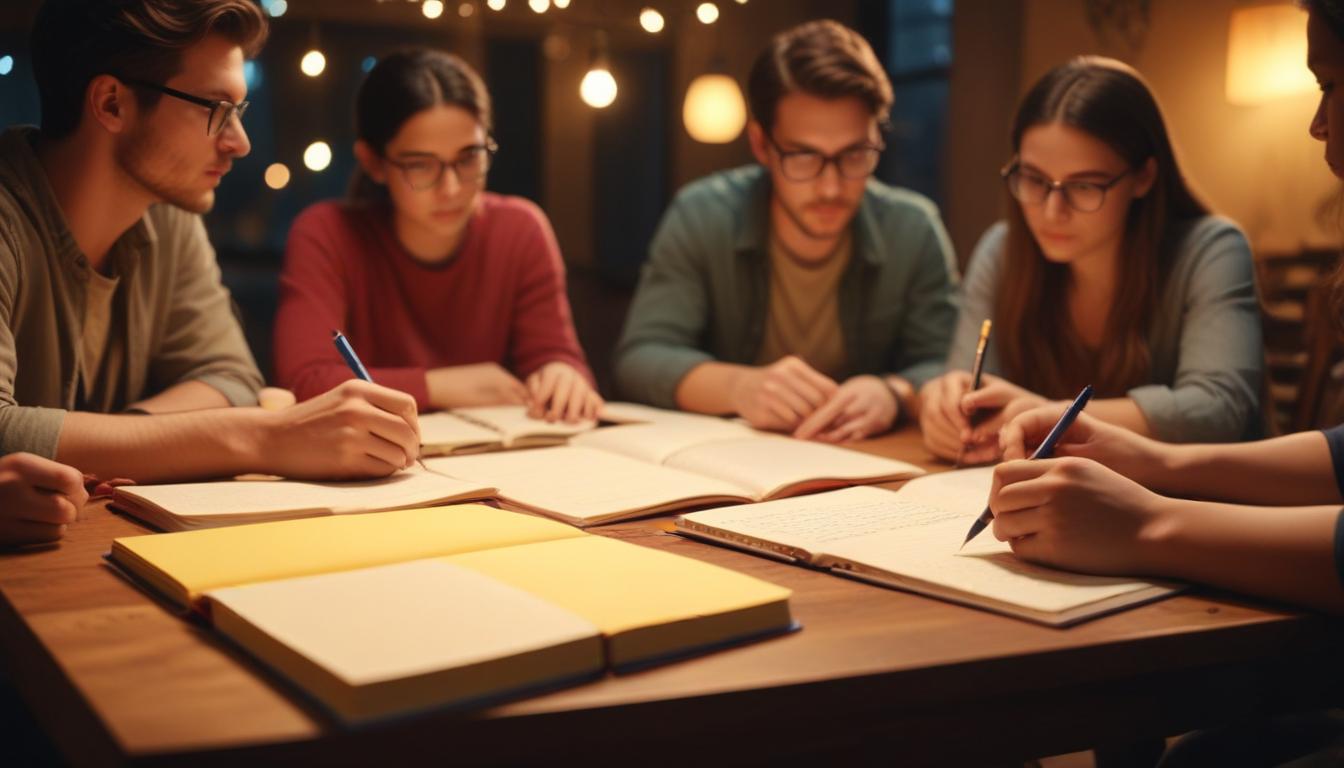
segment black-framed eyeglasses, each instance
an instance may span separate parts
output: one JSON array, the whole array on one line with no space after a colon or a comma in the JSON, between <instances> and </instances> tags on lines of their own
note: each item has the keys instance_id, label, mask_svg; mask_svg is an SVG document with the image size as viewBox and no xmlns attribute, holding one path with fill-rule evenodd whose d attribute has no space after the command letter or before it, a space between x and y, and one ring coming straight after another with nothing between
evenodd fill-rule
<instances>
[{"instance_id":1,"label":"black-framed eyeglasses","mask_svg":"<svg viewBox=\"0 0 1344 768\"><path fill-rule=\"evenodd\" d=\"M768 132L766 137L779 155L781 172L788 180L800 182L813 180L823 173L827 165L834 164L840 176L849 179L866 178L876 169L881 153L886 148L882 145L862 144L845 149L834 155L826 155L813 150L784 150Z\"/></svg>"},{"instance_id":2,"label":"black-framed eyeglasses","mask_svg":"<svg viewBox=\"0 0 1344 768\"><path fill-rule=\"evenodd\" d=\"M126 83L133 86L149 89L183 101L210 109L207 125L207 136L215 136L222 132L224 128L235 117L240 121L251 103L245 100L235 104L226 100L210 99L191 94L159 84L137 79L120 78Z\"/></svg>"},{"instance_id":3,"label":"black-framed eyeglasses","mask_svg":"<svg viewBox=\"0 0 1344 768\"><path fill-rule=\"evenodd\" d=\"M1061 195L1065 204L1074 210L1083 213L1095 212L1103 206L1107 192L1133 170L1129 168L1106 182L1075 180L1060 181L1048 179L1040 174L1023 169L1019 161L1014 160L1000 171L1009 191L1019 202L1029 205L1041 205L1045 203L1050 193L1057 190Z\"/></svg>"},{"instance_id":4,"label":"black-framed eyeglasses","mask_svg":"<svg viewBox=\"0 0 1344 768\"><path fill-rule=\"evenodd\" d=\"M433 156L418 156L405 160L394 160L389 158L386 162L400 169L408 185L414 190L421 191L431 189L440 183L447 169L451 168L459 183L465 186L478 183L485 176L498 149L496 142L488 137L486 143L467 147L460 151L454 159L446 160Z\"/></svg>"}]
</instances>

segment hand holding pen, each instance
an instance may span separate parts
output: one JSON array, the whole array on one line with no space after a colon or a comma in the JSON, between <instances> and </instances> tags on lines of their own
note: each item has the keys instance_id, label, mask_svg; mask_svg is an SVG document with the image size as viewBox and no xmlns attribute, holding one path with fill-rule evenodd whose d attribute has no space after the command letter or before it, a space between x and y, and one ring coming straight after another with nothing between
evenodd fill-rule
<instances>
[{"instance_id":1,"label":"hand holding pen","mask_svg":"<svg viewBox=\"0 0 1344 768\"><path fill-rule=\"evenodd\" d=\"M989 319L985 319L982 323L977 344L973 366L970 391L974 392L981 388L985 355L993 322ZM968 414L968 427L973 431L981 419L981 413L978 409ZM955 460L955 468L961 468L967 446L964 440Z\"/></svg>"},{"instance_id":2,"label":"hand holding pen","mask_svg":"<svg viewBox=\"0 0 1344 768\"><path fill-rule=\"evenodd\" d=\"M1093 387L1089 384L1080 393L1071 405L1067 408L1053 428L1030 457L1030 459L1043 459L1051 457L1056 444L1086 406L1093 393ZM962 545L963 547L988 526L994 515L987 504L980 516L974 521Z\"/></svg>"}]
</instances>

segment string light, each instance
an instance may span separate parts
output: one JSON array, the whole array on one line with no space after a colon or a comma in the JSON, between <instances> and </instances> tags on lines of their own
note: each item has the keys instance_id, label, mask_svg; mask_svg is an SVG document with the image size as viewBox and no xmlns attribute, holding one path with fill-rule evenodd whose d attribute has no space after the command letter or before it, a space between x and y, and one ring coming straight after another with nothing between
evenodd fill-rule
<instances>
[{"instance_id":1,"label":"string light","mask_svg":"<svg viewBox=\"0 0 1344 768\"><path fill-rule=\"evenodd\" d=\"M462 18L470 18L474 13L475 7L469 2L463 2L458 9L458 15Z\"/></svg>"},{"instance_id":2,"label":"string light","mask_svg":"<svg viewBox=\"0 0 1344 768\"><path fill-rule=\"evenodd\" d=\"M424 0L421 7L423 15L429 19L437 19L444 13L444 5L442 0Z\"/></svg>"},{"instance_id":3,"label":"string light","mask_svg":"<svg viewBox=\"0 0 1344 768\"><path fill-rule=\"evenodd\" d=\"M499 11L503 10L506 4L506 0L486 0L487 7L494 11Z\"/></svg>"},{"instance_id":4,"label":"string light","mask_svg":"<svg viewBox=\"0 0 1344 768\"><path fill-rule=\"evenodd\" d=\"M326 59L323 53L318 50L314 49L307 52L302 58L300 64L300 68L303 73L310 77L316 77L322 74L326 66Z\"/></svg>"},{"instance_id":5,"label":"string light","mask_svg":"<svg viewBox=\"0 0 1344 768\"><path fill-rule=\"evenodd\" d=\"M688 88L683 107L683 121L689 135L698 142L720 144L729 143L738 137L746 123L747 113L742 93L736 81L724 74L712 73L702 75L694 79Z\"/></svg>"},{"instance_id":6,"label":"string light","mask_svg":"<svg viewBox=\"0 0 1344 768\"><path fill-rule=\"evenodd\" d=\"M264 0L262 4L267 14L274 18L282 17L288 11L288 4L287 0Z\"/></svg>"},{"instance_id":7,"label":"string light","mask_svg":"<svg viewBox=\"0 0 1344 768\"><path fill-rule=\"evenodd\" d=\"M662 31L665 26L665 20L661 13L655 9L647 7L640 11L639 19L639 23L645 31L651 34L656 34Z\"/></svg>"},{"instance_id":8,"label":"string light","mask_svg":"<svg viewBox=\"0 0 1344 768\"><path fill-rule=\"evenodd\" d=\"M617 84L610 71L604 68L595 67L587 72L580 85L580 94L583 101L591 107L601 109L610 106L616 98L618 89Z\"/></svg>"},{"instance_id":9,"label":"string light","mask_svg":"<svg viewBox=\"0 0 1344 768\"><path fill-rule=\"evenodd\" d=\"M303 157L305 166L312 171L319 172L324 170L330 165L332 158L332 153L329 145L323 141L315 141L305 149Z\"/></svg>"},{"instance_id":10,"label":"string light","mask_svg":"<svg viewBox=\"0 0 1344 768\"><path fill-rule=\"evenodd\" d=\"M264 177L264 181L267 186L274 190L280 190L287 186L291 177L291 173L288 167L282 163L273 163L265 169Z\"/></svg>"},{"instance_id":11,"label":"string light","mask_svg":"<svg viewBox=\"0 0 1344 768\"><path fill-rule=\"evenodd\" d=\"M7 76L13 71L14 65L14 59L12 55L0 56L0 76Z\"/></svg>"},{"instance_id":12,"label":"string light","mask_svg":"<svg viewBox=\"0 0 1344 768\"><path fill-rule=\"evenodd\" d=\"M551 0L554 7L562 10L568 8L570 4L570 0Z\"/></svg>"},{"instance_id":13,"label":"string light","mask_svg":"<svg viewBox=\"0 0 1344 768\"><path fill-rule=\"evenodd\" d=\"M528 5L536 14L543 14L550 8L550 0L529 0Z\"/></svg>"},{"instance_id":14,"label":"string light","mask_svg":"<svg viewBox=\"0 0 1344 768\"><path fill-rule=\"evenodd\" d=\"M696 10L697 17L702 23L707 25L712 24L719 18L719 9L713 2L704 2L699 5Z\"/></svg>"}]
</instances>

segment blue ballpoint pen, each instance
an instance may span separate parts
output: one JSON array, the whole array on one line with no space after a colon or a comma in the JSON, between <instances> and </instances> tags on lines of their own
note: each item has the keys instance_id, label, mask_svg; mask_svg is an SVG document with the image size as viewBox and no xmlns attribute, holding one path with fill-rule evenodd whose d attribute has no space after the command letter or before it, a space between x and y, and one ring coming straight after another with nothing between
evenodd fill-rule
<instances>
[{"instance_id":1,"label":"blue ballpoint pen","mask_svg":"<svg viewBox=\"0 0 1344 768\"><path fill-rule=\"evenodd\" d=\"M364 381L372 382L372 378L360 360L344 335L338 330L333 330L333 342L344 360L356 377Z\"/></svg>"},{"instance_id":2,"label":"blue ballpoint pen","mask_svg":"<svg viewBox=\"0 0 1344 768\"><path fill-rule=\"evenodd\" d=\"M1030 459L1046 459L1052 456L1055 445L1076 419L1092 396L1093 387L1088 384L1081 392L1030 457ZM972 525L962 545L963 546L984 530L994 518L988 505Z\"/></svg>"},{"instance_id":3,"label":"blue ballpoint pen","mask_svg":"<svg viewBox=\"0 0 1344 768\"><path fill-rule=\"evenodd\" d=\"M346 338L339 330L333 329L333 342L346 363L358 379L372 383L372 378ZM420 467L427 470L423 461L417 456L415 460Z\"/></svg>"}]
</instances>

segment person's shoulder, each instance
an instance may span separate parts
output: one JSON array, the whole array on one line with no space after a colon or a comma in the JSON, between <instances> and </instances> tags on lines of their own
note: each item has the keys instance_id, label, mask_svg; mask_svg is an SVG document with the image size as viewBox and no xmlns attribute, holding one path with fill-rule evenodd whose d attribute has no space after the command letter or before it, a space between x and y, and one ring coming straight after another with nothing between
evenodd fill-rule
<instances>
[{"instance_id":1,"label":"person's shoulder","mask_svg":"<svg viewBox=\"0 0 1344 768\"><path fill-rule=\"evenodd\" d=\"M291 225L291 231L307 231L311 229L318 229L359 226L374 215L373 204L354 203L341 199L328 199L311 204L297 215Z\"/></svg>"},{"instance_id":2,"label":"person's shoulder","mask_svg":"<svg viewBox=\"0 0 1344 768\"><path fill-rule=\"evenodd\" d=\"M1252 253L1249 241L1237 223L1230 219L1216 214L1207 214L1183 223L1177 237L1175 251L1173 255L1173 269L1178 270L1194 270L1216 263L1241 265L1249 269L1252 263Z\"/></svg>"},{"instance_id":3,"label":"person's shoulder","mask_svg":"<svg viewBox=\"0 0 1344 768\"><path fill-rule=\"evenodd\" d=\"M521 228L526 231L550 227L549 219L543 209L535 202L522 196L485 192L480 199L477 214L489 228L513 232L517 232Z\"/></svg>"},{"instance_id":4,"label":"person's shoulder","mask_svg":"<svg viewBox=\"0 0 1344 768\"><path fill-rule=\"evenodd\" d=\"M735 221L742 216L747 206L755 199L763 184L769 183L764 170L758 165L749 165L713 173L687 183L674 196L671 209L694 215L698 218L720 216L726 221Z\"/></svg>"},{"instance_id":5,"label":"person's shoulder","mask_svg":"<svg viewBox=\"0 0 1344 768\"><path fill-rule=\"evenodd\" d=\"M911 189L887 184L874 178L870 178L864 188L863 205L873 213L884 226L893 227L925 227L935 225L941 226L941 219L937 204L929 198Z\"/></svg>"}]
</instances>

